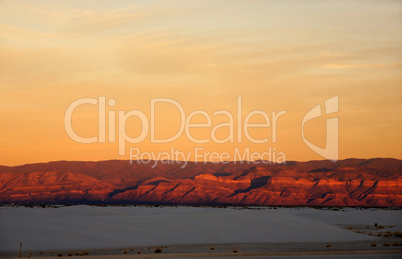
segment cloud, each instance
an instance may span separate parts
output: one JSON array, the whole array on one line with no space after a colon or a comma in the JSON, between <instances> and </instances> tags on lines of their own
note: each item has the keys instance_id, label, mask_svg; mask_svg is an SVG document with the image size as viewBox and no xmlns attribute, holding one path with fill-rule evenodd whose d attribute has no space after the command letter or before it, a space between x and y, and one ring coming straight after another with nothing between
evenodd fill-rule
<instances>
[{"instance_id":1,"label":"cloud","mask_svg":"<svg viewBox=\"0 0 402 259\"><path fill-rule=\"evenodd\" d=\"M347 63L329 64L325 64L324 67L335 69L382 69L396 67L401 67L402 63L402 62L391 62L389 63Z\"/></svg>"},{"instance_id":2,"label":"cloud","mask_svg":"<svg viewBox=\"0 0 402 259\"><path fill-rule=\"evenodd\" d=\"M169 75L174 76L178 75L211 73L219 65L220 61L218 53L220 47L215 42L205 42L201 39L196 39L187 35L174 33L154 32L156 33L145 35L133 35L119 39L117 43L117 54L120 58L122 67L135 74L150 75Z\"/></svg>"}]
</instances>

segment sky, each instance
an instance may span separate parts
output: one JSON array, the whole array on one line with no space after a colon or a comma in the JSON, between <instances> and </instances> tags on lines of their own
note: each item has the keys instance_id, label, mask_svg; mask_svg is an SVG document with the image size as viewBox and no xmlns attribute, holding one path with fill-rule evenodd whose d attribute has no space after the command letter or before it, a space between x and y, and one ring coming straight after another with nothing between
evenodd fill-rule
<instances>
[{"instance_id":1,"label":"sky","mask_svg":"<svg viewBox=\"0 0 402 259\"><path fill-rule=\"evenodd\" d=\"M302 120L309 110L335 96L339 98L339 112L313 119L304 125L304 137L317 146L326 147L326 119L336 116L339 122L338 159L355 158L392 157L402 159L402 1L265 1L261 0L227 1L105 1L101 0L71 1L16 1L0 0L0 165L14 165L61 160L88 160L129 159L130 148L157 153L175 149L190 154L189 160L194 160L194 148L201 148L208 152L228 152L232 158L236 149L260 153L274 150L271 155L285 154L287 160L307 161L325 158L307 146L302 137ZM167 143L153 143L148 129L146 138L138 143L125 142L125 155L119 155L121 128L125 129L127 136L138 137L145 127L139 117L133 116L126 119L126 123L114 128L116 141L106 137L105 143L78 143L66 131L65 115L67 108L75 101L85 97L100 101L99 96L115 100L114 107L107 105L106 124L111 120L108 112L115 113L117 126L120 119L119 112L139 111L150 120L152 99L162 98L176 101L183 108L186 118L194 111L203 110L211 119L211 127L189 130L194 139L210 139L205 143L194 143L184 131L178 138ZM234 139L219 144L211 138L212 127L228 121L229 116L212 114L223 109L232 115L236 127L239 120L243 123L250 112L257 110L265 112L269 116L270 126L248 129L253 139L268 139L266 143L253 143L241 132L242 140L238 142L238 129L234 127ZM165 140L178 132L183 124L177 106L161 101L155 108L155 137ZM71 117L73 132L83 137L99 137L98 112L99 105L83 104L75 109ZM230 133L230 127L222 127L215 132L217 139L225 139ZM287 112L276 120L276 142L273 136L273 112ZM250 122L262 124L267 120L261 113L250 117ZM205 123L208 119L199 113L188 122ZM239 96L241 100L241 117L237 113Z\"/></svg>"}]
</instances>

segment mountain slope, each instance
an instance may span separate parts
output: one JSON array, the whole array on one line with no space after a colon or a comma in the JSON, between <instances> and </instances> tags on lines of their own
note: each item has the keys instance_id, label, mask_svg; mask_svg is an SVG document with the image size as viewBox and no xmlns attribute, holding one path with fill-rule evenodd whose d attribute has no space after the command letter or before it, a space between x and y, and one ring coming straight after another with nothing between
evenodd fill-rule
<instances>
[{"instance_id":1,"label":"mountain slope","mask_svg":"<svg viewBox=\"0 0 402 259\"><path fill-rule=\"evenodd\" d=\"M378 158L377 159L353 159L341 160L334 163L330 161L288 162L284 164L248 163L188 163L185 167L177 162L165 163L158 163L156 167L152 168L153 163L143 164L115 160L95 162L73 162L61 161L12 167L0 166L0 203L158 203L181 204L225 204L248 205L300 205L323 206L402 206L402 160Z\"/></svg>"}]
</instances>

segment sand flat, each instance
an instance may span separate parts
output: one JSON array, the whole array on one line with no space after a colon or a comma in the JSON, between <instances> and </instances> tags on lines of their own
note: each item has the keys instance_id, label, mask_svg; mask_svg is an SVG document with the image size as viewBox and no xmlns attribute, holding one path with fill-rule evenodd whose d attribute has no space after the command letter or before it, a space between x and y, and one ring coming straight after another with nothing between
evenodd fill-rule
<instances>
[{"instance_id":1,"label":"sand flat","mask_svg":"<svg viewBox=\"0 0 402 259\"><path fill-rule=\"evenodd\" d=\"M101 250L105 253L122 254L125 250L133 256L139 248L144 252L154 253L153 249L158 246L164 247L164 253L192 253L196 251L200 253L232 253L234 249L239 249L238 253L269 253L312 251L326 251L325 243L331 243L331 249L340 251L349 244L354 244L350 249L356 251L370 249L370 242L381 242L381 237L364 235L348 230L343 226L349 224L372 225L376 223L398 228L401 222L402 214L400 210L378 209L360 209L348 208L338 211L307 208L272 208L262 207L246 209L238 207L219 208L201 207L181 207L115 206L102 207L81 205L55 208L5 207L0 208L0 251L17 251L22 241L24 253L42 251L46 254L50 251L62 251L67 255L68 251L76 251L91 250L92 254L97 250L101 256ZM383 247L388 250L397 249L400 247ZM213 244L214 250L207 249Z\"/></svg>"}]
</instances>

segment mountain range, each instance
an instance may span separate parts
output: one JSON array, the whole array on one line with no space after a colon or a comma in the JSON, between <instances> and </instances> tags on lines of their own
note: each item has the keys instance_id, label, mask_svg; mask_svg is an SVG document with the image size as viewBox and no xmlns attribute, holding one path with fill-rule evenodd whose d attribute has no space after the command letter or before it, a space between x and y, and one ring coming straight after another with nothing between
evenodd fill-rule
<instances>
[{"instance_id":1,"label":"mountain range","mask_svg":"<svg viewBox=\"0 0 402 259\"><path fill-rule=\"evenodd\" d=\"M0 166L0 203L43 204L173 204L234 205L345 206L402 207L402 160L387 158L376 158L374 159L349 159L333 162L328 160L303 162L288 161L280 164L261 162L194 163L189 161L185 166L175 161L161 161L153 168L154 163L140 163L121 160L115 160L94 162L62 161L32 164L11 167L7 166Z\"/></svg>"}]
</instances>

